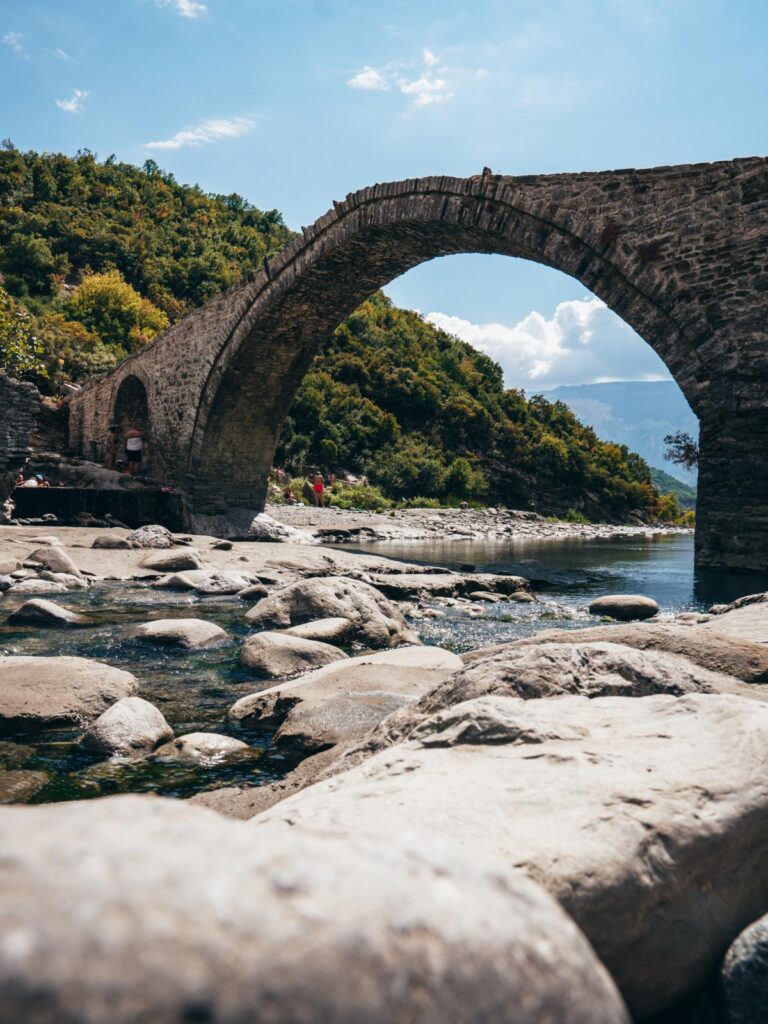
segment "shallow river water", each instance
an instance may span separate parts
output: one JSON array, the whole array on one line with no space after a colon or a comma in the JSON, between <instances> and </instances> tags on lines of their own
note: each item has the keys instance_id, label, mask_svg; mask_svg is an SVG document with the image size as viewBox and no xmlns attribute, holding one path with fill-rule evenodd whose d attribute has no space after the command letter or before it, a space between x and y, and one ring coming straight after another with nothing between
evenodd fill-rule
<instances>
[{"instance_id":1,"label":"shallow river water","mask_svg":"<svg viewBox=\"0 0 768 1024\"><path fill-rule=\"evenodd\" d=\"M0 737L0 765L47 772L50 781L32 797L33 802L84 798L118 792L156 792L181 796L224 785L255 784L283 776L298 759L272 746L271 732L228 721L227 710L239 698L261 687L238 663L238 648L249 631L244 619L245 604L236 597L202 597L154 589L142 584L104 584L57 598L61 604L90 615L94 625L69 631L0 626L0 654L75 655L98 659L129 670L139 678L141 695L158 706L178 735L195 731L221 732L244 740L255 748L255 760L206 768L173 766L146 759L132 763L108 762L80 748L77 728L51 730L43 734L6 733ZM641 593L656 598L665 614L702 608L768 587L768 580L750 576L693 573L693 536L683 534L656 538L552 542L414 542L371 545L367 550L381 556L456 568L520 574L531 578L538 601L532 605L504 602L473 605L434 601L415 611L413 622L423 641L461 651L520 638L547 628L578 628L595 622L586 609L593 596L609 593ZM220 624L233 637L232 643L216 650L189 654L129 641L122 636L126 625L157 617L202 617Z\"/></svg>"}]
</instances>

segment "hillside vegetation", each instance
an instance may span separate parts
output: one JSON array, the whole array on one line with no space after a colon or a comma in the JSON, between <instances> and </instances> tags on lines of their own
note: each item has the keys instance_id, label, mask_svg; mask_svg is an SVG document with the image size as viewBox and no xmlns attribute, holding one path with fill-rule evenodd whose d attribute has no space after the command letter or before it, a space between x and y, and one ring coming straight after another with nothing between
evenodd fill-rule
<instances>
[{"instance_id":1,"label":"hillside vegetation","mask_svg":"<svg viewBox=\"0 0 768 1024\"><path fill-rule=\"evenodd\" d=\"M646 463L623 446L603 442L564 405L503 388L501 368L486 356L377 294L364 303L330 338L300 387L283 431L276 459L297 472L315 466L364 472L390 496L398 499L486 500L558 514L583 513L594 519L622 520L634 515L653 518L660 506ZM185 314L256 267L293 237L276 211L262 212L237 195L211 195L179 183L149 160L142 169L82 152L73 157L21 152L6 142L0 152L0 347L3 367L54 391L61 379L80 381L107 370Z\"/></svg>"}]
</instances>

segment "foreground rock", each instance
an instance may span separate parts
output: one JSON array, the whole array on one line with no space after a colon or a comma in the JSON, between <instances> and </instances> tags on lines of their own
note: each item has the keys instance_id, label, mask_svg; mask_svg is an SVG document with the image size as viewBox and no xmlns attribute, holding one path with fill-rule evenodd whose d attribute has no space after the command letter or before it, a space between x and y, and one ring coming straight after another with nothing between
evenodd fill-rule
<instances>
[{"instance_id":1,"label":"foreground rock","mask_svg":"<svg viewBox=\"0 0 768 1024\"><path fill-rule=\"evenodd\" d=\"M763 917L741 933L728 950L721 972L721 984L727 1015L728 1024L764 1024L768 1017L768 917Z\"/></svg>"},{"instance_id":2,"label":"foreground rock","mask_svg":"<svg viewBox=\"0 0 768 1024\"><path fill-rule=\"evenodd\" d=\"M529 701L506 697L485 697L456 705L421 722L406 741L367 760L363 765L284 800L248 824L257 832L265 823L290 822L292 832L317 828L328 834L367 836L385 846L400 829L418 829L427 845L437 836L449 837L467 853L495 850L549 890L582 928L638 1018L660 1011L696 989L716 966L724 948L745 925L768 910L768 826L768 707L739 697L697 694L678 698L658 696L637 699L568 697Z\"/></svg>"},{"instance_id":3,"label":"foreground rock","mask_svg":"<svg viewBox=\"0 0 768 1024\"><path fill-rule=\"evenodd\" d=\"M353 624L349 619L342 617L332 617L312 621L288 628L285 632L290 635L308 640L313 640L326 643L337 643L347 640L353 630Z\"/></svg>"},{"instance_id":4,"label":"foreground rock","mask_svg":"<svg viewBox=\"0 0 768 1024\"><path fill-rule=\"evenodd\" d=\"M230 717L235 721L252 720L269 726L281 725L275 736L275 743L297 747L305 751L314 751L359 739L386 717L429 691L461 666L461 659L450 652L434 647L421 646L387 651L346 660L326 667L297 679L242 698L230 710Z\"/></svg>"},{"instance_id":5,"label":"foreground rock","mask_svg":"<svg viewBox=\"0 0 768 1024\"><path fill-rule=\"evenodd\" d=\"M251 521L247 530L247 539L265 542L287 542L299 544L317 544L316 538L310 533L282 523L265 513L259 513Z\"/></svg>"},{"instance_id":6,"label":"foreground rock","mask_svg":"<svg viewBox=\"0 0 768 1024\"><path fill-rule=\"evenodd\" d=\"M202 568L202 561L198 552L192 548L186 548L178 551L162 552L146 556L140 563L141 567L157 572L168 573L190 570L197 570Z\"/></svg>"},{"instance_id":7,"label":"foreground rock","mask_svg":"<svg viewBox=\"0 0 768 1024\"><path fill-rule=\"evenodd\" d=\"M64 723L83 723L95 719L114 703L137 692L139 683L132 674L97 661L71 656L51 657L11 656L0 658L0 722L17 726L45 726Z\"/></svg>"},{"instance_id":8,"label":"foreground rock","mask_svg":"<svg viewBox=\"0 0 768 1024\"><path fill-rule=\"evenodd\" d=\"M191 765L212 766L231 761L258 757L258 752L243 742L234 738L214 733L198 732L184 735L160 746L152 755L157 759Z\"/></svg>"},{"instance_id":9,"label":"foreground rock","mask_svg":"<svg viewBox=\"0 0 768 1024\"><path fill-rule=\"evenodd\" d=\"M392 647L405 643L418 643L418 637L408 626L399 609L375 588L363 582L340 576L329 576L299 581L283 588L264 599L246 613L246 617L251 625L261 628L285 628L319 619L340 617L348 619L352 624L351 638L370 647Z\"/></svg>"},{"instance_id":10,"label":"foreground rock","mask_svg":"<svg viewBox=\"0 0 768 1024\"><path fill-rule=\"evenodd\" d=\"M396 1022L479 1024L629 1024L610 979L584 939L555 902L525 878L482 850L469 858L434 841L425 847L404 832L379 845L263 826L255 843L252 827L179 802L146 797L115 797L69 805L3 809L0 831L0 903L5 941L0 946L0 994L6 1019L33 1024L80 1020L95 1024L177 1024L182 1021L353 1024L392 1024ZM88 855L83 857L83 836L88 836Z\"/></svg>"},{"instance_id":11,"label":"foreground rock","mask_svg":"<svg viewBox=\"0 0 768 1024\"><path fill-rule=\"evenodd\" d=\"M129 628L126 635L130 639L136 639L160 645L181 648L188 650L198 650L221 646L230 642L230 637L220 626L206 620L194 618L181 618L177 619L158 619Z\"/></svg>"},{"instance_id":12,"label":"foreground rock","mask_svg":"<svg viewBox=\"0 0 768 1024\"><path fill-rule=\"evenodd\" d=\"M660 609L658 603L653 599L640 595L609 595L597 598L590 603L589 610L591 614L610 617L620 621L644 620L652 617L658 613Z\"/></svg>"},{"instance_id":13,"label":"foreground rock","mask_svg":"<svg viewBox=\"0 0 768 1024\"><path fill-rule=\"evenodd\" d=\"M172 535L168 529L162 526L155 524L143 526L132 532L128 535L127 540L133 547L147 548L165 549L173 547L173 539Z\"/></svg>"},{"instance_id":14,"label":"foreground rock","mask_svg":"<svg viewBox=\"0 0 768 1024\"><path fill-rule=\"evenodd\" d=\"M25 564L48 570L55 573L62 573L80 578L82 574L73 560L63 549L56 545L51 545L36 549L26 557Z\"/></svg>"},{"instance_id":15,"label":"foreground rock","mask_svg":"<svg viewBox=\"0 0 768 1024\"><path fill-rule=\"evenodd\" d=\"M173 738L173 730L157 707L140 697L132 696L123 699L114 704L88 727L80 742L86 748L112 756L125 757L141 756L152 751L162 743Z\"/></svg>"},{"instance_id":16,"label":"foreground rock","mask_svg":"<svg viewBox=\"0 0 768 1024\"><path fill-rule=\"evenodd\" d=\"M738 639L760 644L768 644L768 602L764 600L753 600L731 607L710 619L701 626L703 630L714 632ZM767 595L755 595L754 597L765 598Z\"/></svg>"},{"instance_id":17,"label":"foreground rock","mask_svg":"<svg viewBox=\"0 0 768 1024\"><path fill-rule=\"evenodd\" d=\"M36 594L61 594L67 592L67 587L62 583L56 581L33 577L19 580L12 585L11 592L13 596Z\"/></svg>"},{"instance_id":18,"label":"foreground rock","mask_svg":"<svg viewBox=\"0 0 768 1024\"><path fill-rule=\"evenodd\" d=\"M254 583L254 577L250 574L233 570L212 571L199 569L170 574L159 579L152 585L156 587L177 590L188 590L206 594L237 594Z\"/></svg>"},{"instance_id":19,"label":"foreground rock","mask_svg":"<svg viewBox=\"0 0 768 1024\"><path fill-rule=\"evenodd\" d=\"M81 626L89 624L90 620L85 616L71 611L51 601L43 599L31 599L23 604L8 616L8 624L15 624L56 627L61 626Z\"/></svg>"},{"instance_id":20,"label":"foreground rock","mask_svg":"<svg viewBox=\"0 0 768 1024\"><path fill-rule=\"evenodd\" d=\"M248 638L241 649L239 661L255 675L265 678L283 678L300 674L349 657L344 652L328 644L289 635L284 632L276 632L264 631Z\"/></svg>"}]
</instances>

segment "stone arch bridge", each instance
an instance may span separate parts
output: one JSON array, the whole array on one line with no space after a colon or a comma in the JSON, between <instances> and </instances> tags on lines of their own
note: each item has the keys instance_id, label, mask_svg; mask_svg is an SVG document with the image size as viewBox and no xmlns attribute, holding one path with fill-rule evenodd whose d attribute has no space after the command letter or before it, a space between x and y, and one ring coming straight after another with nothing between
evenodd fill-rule
<instances>
[{"instance_id":1,"label":"stone arch bridge","mask_svg":"<svg viewBox=\"0 0 768 1024\"><path fill-rule=\"evenodd\" d=\"M601 298L655 349L679 384L701 422L697 554L698 564L768 569L768 157L716 163L591 173L510 177L487 172L470 178L430 177L375 185L347 196L259 271L189 315L106 377L88 384L70 402L70 447L88 457L101 457L110 422L116 417L139 419L148 427L154 475L178 486L188 497L190 527L231 532L263 505L275 443L293 396L314 355L336 326L374 291L417 264L449 253L484 252L527 258L568 273Z\"/></svg>"}]
</instances>

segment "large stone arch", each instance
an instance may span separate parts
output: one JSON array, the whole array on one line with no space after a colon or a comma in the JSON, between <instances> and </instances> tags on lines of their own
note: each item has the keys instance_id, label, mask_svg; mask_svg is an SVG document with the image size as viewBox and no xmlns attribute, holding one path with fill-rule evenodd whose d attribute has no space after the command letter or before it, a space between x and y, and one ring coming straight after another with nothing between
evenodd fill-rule
<instances>
[{"instance_id":1,"label":"large stone arch","mask_svg":"<svg viewBox=\"0 0 768 1024\"><path fill-rule=\"evenodd\" d=\"M314 354L338 323L372 292L411 267L434 257L463 252L500 253L534 260L570 274L601 298L659 353L700 418L702 453L698 550L700 563L765 566L766 541L757 555L753 536L741 520L768 513L768 486L754 481L739 511L733 503L743 465L753 477L768 434L768 345L767 310L768 160L758 158L717 164L580 174L514 178L488 173L465 179L433 177L373 186L346 197L262 270L182 321L118 371L124 374L139 366L157 383L152 429L161 440L165 474L187 492L199 524L262 507L275 441L293 395ZM100 385L95 385L78 400L92 410Z\"/></svg>"}]
</instances>

